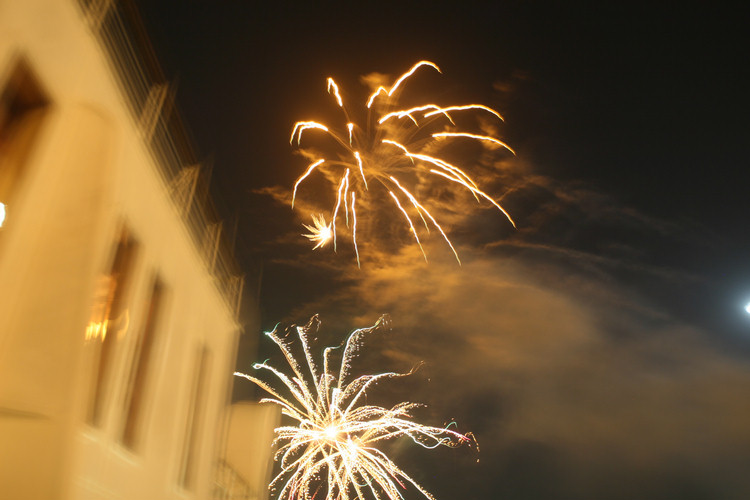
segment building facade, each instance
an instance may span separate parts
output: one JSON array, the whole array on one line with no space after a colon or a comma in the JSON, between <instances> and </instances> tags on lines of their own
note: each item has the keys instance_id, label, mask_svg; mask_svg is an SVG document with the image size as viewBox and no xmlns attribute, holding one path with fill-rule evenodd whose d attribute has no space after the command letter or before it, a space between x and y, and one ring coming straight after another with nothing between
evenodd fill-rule
<instances>
[{"instance_id":1,"label":"building facade","mask_svg":"<svg viewBox=\"0 0 750 500\"><path fill-rule=\"evenodd\" d=\"M222 240L221 226L207 201L201 170L171 105L171 94L126 5L110 0L0 0L0 496L4 499L208 499L234 494L216 476L245 482L243 498L264 498L271 435L279 417L262 409L252 418L259 456L252 482L236 476L240 467L226 460L231 380L241 328L237 318L243 280Z\"/></svg>"}]
</instances>

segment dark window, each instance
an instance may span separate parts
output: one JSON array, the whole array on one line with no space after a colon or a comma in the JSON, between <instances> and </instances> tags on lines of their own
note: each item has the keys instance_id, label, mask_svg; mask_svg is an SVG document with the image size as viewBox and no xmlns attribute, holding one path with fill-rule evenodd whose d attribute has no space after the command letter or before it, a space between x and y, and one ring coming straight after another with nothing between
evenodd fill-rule
<instances>
[{"instance_id":1,"label":"dark window","mask_svg":"<svg viewBox=\"0 0 750 500\"><path fill-rule=\"evenodd\" d=\"M35 138L42 122L44 111L49 103L37 80L25 60L21 59L14 66L7 81L0 92L0 227L6 226L6 221L12 220L14 195L22 178L25 166Z\"/></svg>"},{"instance_id":2,"label":"dark window","mask_svg":"<svg viewBox=\"0 0 750 500\"><path fill-rule=\"evenodd\" d=\"M196 461L199 450L199 446L202 423L206 381L208 376L210 361L210 354L207 347L203 346L198 350L194 365L191 398L188 414L182 458L179 479L180 485L187 489L194 489L196 476Z\"/></svg>"},{"instance_id":3,"label":"dark window","mask_svg":"<svg viewBox=\"0 0 750 500\"><path fill-rule=\"evenodd\" d=\"M154 349L159 318L163 303L164 288L160 278L155 278L147 304L143 326L137 339L131 365L128 388L125 401L126 409L124 426L121 438L123 443L131 449L136 448L142 424L143 407L149 382L153 380L151 373L154 362Z\"/></svg>"}]
</instances>

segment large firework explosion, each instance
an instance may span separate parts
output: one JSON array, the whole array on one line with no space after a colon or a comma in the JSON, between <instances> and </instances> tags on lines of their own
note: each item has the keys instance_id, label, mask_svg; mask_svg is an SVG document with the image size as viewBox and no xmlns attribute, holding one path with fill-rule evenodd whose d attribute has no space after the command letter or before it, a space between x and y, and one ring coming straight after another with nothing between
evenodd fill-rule
<instances>
[{"instance_id":1,"label":"large firework explosion","mask_svg":"<svg viewBox=\"0 0 750 500\"><path fill-rule=\"evenodd\" d=\"M448 245L460 264L458 253L445 231L432 212L441 202L434 200L428 202L415 195L417 182L425 177L446 182L468 192L479 202L485 201L498 209L515 226L510 216L498 202L482 190L470 175L434 152L460 141L478 141L490 147L514 151L499 139L457 127L456 116L468 113L480 113L494 120L502 120L501 115L493 109L480 104L449 105L426 104L399 110L398 97L405 81L422 67L441 72L437 65L428 61L419 61L388 88L381 86L367 99L365 127L361 127L352 120L338 86L332 78L327 79L328 90L343 114L346 126L337 129L316 121L300 121L295 124L290 139L311 162L295 183L292 196L292 208L300 185L316 171L323 171L334 187L335 201L327 224L323 213L313 217L313 226L305 226L310 232L307 237L321 247L332 241L335 249L338 231L342 231L341 214L350 233L358 264L360 260L357 242L357 201L370 196L385 196L403 219L426 261L427 257L420 238L420 232L429 233L430 228L436 229ZM315 149L302 142L303 136L317 131L333 139L334 146Z\"/></svg>"},{"instance_id":2,"label":"large firework explosion","mask_svg":"<svg viewBox=\"0 0 750 500\"><path fill-rule=\"evenodd\" d=\"M389 409L366 402L366 391L379 382L413 373L386 372L353 377L352 364L361 351L364 339L376 331L389 328L388 318L384 316L372 327L354 330L341 345L323 349L322 366L315 362L310 345L321 324L316 314L305 326L291 327L281 336L276 330L265 333L281 350L292 372L288 374L264 362L255 364L252 368L270 375L281 383L280 388L258 377L238 372L234 374L248 379L266 391L270 396L260 401L278 405L283 413L295 421L295 425L282 426L276 429L275 445L279 446L275 456L280 465L280 471L272 481L270 487L278 490L278 499L363 500L367 498L401 500L409 484L431 500L433 496L399 467L377 446L384 441L407 436L415 443L426 448L449 447L477 443L471 434L462 434L448 428L423 425L412 420L412 410L423 405L402 401ZM304 361L300 361L294 353L295 336L299 342Z\"/></svg>"}]
</instances>

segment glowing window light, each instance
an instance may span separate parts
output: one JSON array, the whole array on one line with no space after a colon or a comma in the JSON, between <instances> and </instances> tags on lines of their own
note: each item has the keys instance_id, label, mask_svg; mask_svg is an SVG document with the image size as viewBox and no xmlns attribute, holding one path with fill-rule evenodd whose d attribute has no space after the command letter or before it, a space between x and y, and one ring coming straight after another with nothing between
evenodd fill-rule
<instances>
[{"instance_id":1,"label":"glowing window light","mask_svg":"<svg viewBox=\"0 0 750 500\"><path fill-rule=\"evenodd\" d=\"M0 228L2 228L4 222L6 217L6 207L4 203L0 202Z\"/></svg>"}]
</instances>

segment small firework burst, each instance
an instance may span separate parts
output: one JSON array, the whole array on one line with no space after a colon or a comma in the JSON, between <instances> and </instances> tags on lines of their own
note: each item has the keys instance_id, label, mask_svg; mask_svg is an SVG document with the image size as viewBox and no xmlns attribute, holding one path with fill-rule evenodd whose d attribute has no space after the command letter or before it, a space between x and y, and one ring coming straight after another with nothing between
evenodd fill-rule
<instances>
[{"instance_id":1,"label":"small firework burst","mask_svg":"<svg viewBox=\"0 0 750 500\"><path fill-rule=\"evenodd\" d=\"M326 224L324 214L317 215L313 214L311 216L313 222L312 226L305 224L303 224L306 229L311 232L308 234L302 234L311 241L316 244L313 248L314 250L324 246L332 240L332 235L331 224Z\"/></svg>"}]
</instances>

